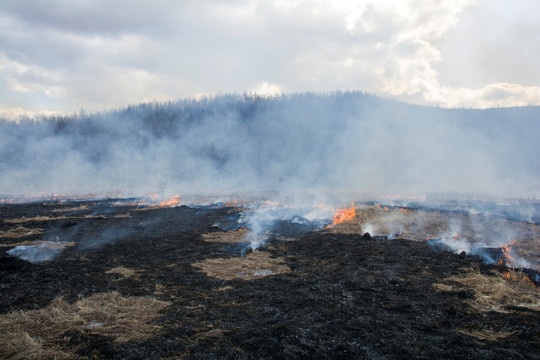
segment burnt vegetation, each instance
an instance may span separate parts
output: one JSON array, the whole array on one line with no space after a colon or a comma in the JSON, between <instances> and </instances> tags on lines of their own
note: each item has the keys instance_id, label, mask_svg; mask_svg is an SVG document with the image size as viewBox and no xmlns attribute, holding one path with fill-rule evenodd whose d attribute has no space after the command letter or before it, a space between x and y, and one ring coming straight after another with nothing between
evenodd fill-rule
<instances>
[{"instance_id":1,"label":"burnt vegetation","mask_svg":"<svg viewBox=\"0 0 540 360\"><path fill-rule=\"evenodd\" d=\"M337 203L354 200L353 192L407 189L425 192L483 192L501 195L530 194L540 176L540 160L537 155L540 107L480 110L432 108L410 105L356 92L339 92L328 94L294 94L268 98L251 95L229 95L161 103L144 103L100 113L84 113L0 122L0 313L0 357L12 359L45 358L88 359L217 358L243 359L364 358L387 359L410 358L512 359L537 358L540 348L540 322L536 267L540 257L538 203L482 205L480 209L466 206L466 210L420 207L379 209L373 203L334 227L301 217L272 218L272 226L259 231L238 225L242 206L140 206L137 196L181 194L203 199L209 195L246 194L259 200L267 194L275 195L286 204L313 194ZM509 261L495 264L508 248L507 229L519 229L516 250L528 272L508 268ZM470 252L435 251L426 238L445 244L455 238L468 244ZM386 234L365 235L363 229L387 210L394 216L375 225ZM490 266L473 250L472 238L481 240L492 259ZM65 197L47 194L93 195L96 200L60 201ZM122 199L106 199L101 195L125 192ZM451 232L451 221L461 224L460 234ZM472 214L494 212L478 221ZM17 203L42 198L56 201Z\"/></svg>"},{"instance_id":2,"label":"burnt vegetation","mask_svg":"<svg viewBox=\"0 0 540 360\"><path fill-rule=\"evenodd\" d=\"M1 292L0 299L0 358L105 358L110 359L189 358L200 359L307 358L421 358L492 359L502 357L511 359L536 358L540 348L540 296L537 288L524 278L517 276L505 277L505 266L483 264L481 258L433 251L426 242L365 236L357 232L362 214L350 221L329 229L287 232L287 237L273 236L263 247L242 258L239 252L245 230L219 230L213 224L225 221L239 209L228 207L202 207L146 208L125 204L121 206L112 201L5 205L0 207L1 229L5 234L24 223L24 227L44 229L44 233L18 233L20 238L2 236L3 251L0 257ZM37 241L48 236L59 236L58 241L76 242L50 261L31 263L9 255L6 251L22 241ZM231 272L224 265L238 269Z\"/></svg>"}]
</instances>

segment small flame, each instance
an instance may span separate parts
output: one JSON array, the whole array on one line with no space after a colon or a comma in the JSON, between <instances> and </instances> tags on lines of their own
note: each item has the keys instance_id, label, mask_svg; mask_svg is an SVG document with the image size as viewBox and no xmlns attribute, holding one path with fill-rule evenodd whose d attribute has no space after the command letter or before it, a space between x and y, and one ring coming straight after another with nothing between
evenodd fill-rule
<instances>
[{"instance_id":1,"label":"small flame","mask_svg":"<svg viewBox=\"0 0 540 360\"><path fill-rule=\"evenodd\" d=\"M356 208L353 202L350 207L336 210L334 210L333 222L332 224L327 227L329 227L348 221L352 220L356 215Z\"/></svg>"},{"instance_id":2,"label":"small flame","mask_svg":"<svg viewBox=\"0 0 540 360\"><path fill-rule=\"evenodd\" d=\"M168 207L173 207L179 204L181 199L180 200L180 195L177 195L167 200L165 200L159 203L157 206L161 207L165 207L170 206Z\"/></svg>"},{"instance_id":3,"label":"small flame","mask_svg":"<svg viewBox=\"0 0 540 360\"><path fill-rule=\"evenodd\" d=\"M505 279L508 280L524 280L536 287L535 283L529 278L529 276L522 272L518 272L513 270L507 271L509 270L505 270L502 274Z\"/></svg>"},{"instance_id":4,"label":"small flame","mask_svg":"<svg viewBox=\"0 0 540 360\"><path fill-rule=\"evenodd\" d=\"M499 264L504 265L510 266L514 259L511 255L511 248L516 242L516 240L512 240L512 242L502 247L501 250L502 253L498 261Z\"/></svg>"}]
</instances>

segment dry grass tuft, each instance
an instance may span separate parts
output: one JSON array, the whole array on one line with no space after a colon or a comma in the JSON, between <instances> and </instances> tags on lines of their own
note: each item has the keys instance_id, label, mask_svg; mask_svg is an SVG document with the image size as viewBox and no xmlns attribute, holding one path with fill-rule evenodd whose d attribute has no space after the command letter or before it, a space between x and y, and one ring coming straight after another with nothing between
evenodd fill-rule
<instances>
[{"instance_id":1,"label":"dry grass tuft","mask_svg":"<svg viewBox=\"0 0 540 360\"><path fill-rule=\"evenodd\" d=\"M74 358L73 354L59 350L59 345L71 350L69 343L69 337L63 335L69 332L89 333L114 338L116 342L143 341L159 331L160 326L149 324L170 303L147 297L124 297L115 292L97 294L79 300L72 305L60 298L55 299L45 308L37 310L21 311L0 315L0 327L2 331L0 338L0 357L17 359L46 358Z\"/></svg>"},{"instance_id":2,"label":"dry grass tuft","mask_svg":"<svg viewBox=\"0 0 540 360\"><path fill-rule=\"evenodd\" d=\"M0 333L0 357L7 359L19 360L28 359L72 359L78 357L73 353L68 351L64 351L54 344L50 344L49 346L43 346L45 345L42 339L32 337L25 331L18 330L14 331L4 331Z\"/></svg>"},{"instance_id":3,"label":"dry grass tuft","mask_svg":"<svg viewBox=\"0 0 540 360\"><path fill-rule=\"evenodd\" d=\"M540 310L540 290L533 285L525 276L519 276L507 278L505 275L494 271L487 275L483 274L476 268L467 269L463 274L446 278L443 283L434 284L435 288L441 291L470 291L474 294L474 298L469 301L470 305L476 309L482 311L490 311L509 312L511 307L515 306L528 308L534 310Z\"/></svg>"},{"instance_id":4,"label":"dry grass tuft","mask_svg":"<svg viewBox=\"0 0 540 360\"><path fill-rule=\"evenodd\" d=\"M52 221L70 219L96 219L103 218L103 215L96 215L74 216L67 216L63 215L61 216L37 216L29 218L24 217L12 219L8 219L4 220L5 223L16 224L31 222L39 222Z\"/></svg>"},{"instance_id":5,"label":"dry grass tuft","mask_svg":"<svg viewBox=\"0 0 540 360\"><path fill-rule=\"evenodd\" d=\"M245 237L247 232L244 230L236 230L238 231L217 232L213 232L202 234L202 239L206 242L232 243L239 243L245 241Z\"/></svg>"},{"instance_id":6,"label":"dry grass tuft","mask_svg":"<svg viewBox=\"0 0 540 360\"><path fill-rule=\"evenodd\" d=\"M516 330L511 332L505 331L495 331L483 329L481 330L477 330L457 329L457 331L465 335L474 337L480 340L494 341L498 341L505 338L518 335L520 332Z\"/></svg>"},{"instance_id":7,"label":"dry grass tuft","mask_svg":"<svg viewBox=\"0 0 540 360\"><path fill-rule=\"evenodd\" d=\"M15 224L30 222L34 222L33 221L37 222L50 221L66 219L69 217L65 216L52 217L48 216L36 216L34 217L28 218L24 217L13 219L7 219L3 222Z\"/></svg>"},{"instance_id":8,"label":"dry grass tuft","mask_svg":"<svg viewBox=\"0 0 540 360\"><path fill-rule=\"evenodd\" d=\"M121 276L121 279L127 279L125 278L135 277L140 272L137 270L128 268L121 266L120 267L116 267L109 270L104 273L109 274L116 274Z\"/></svg>"},{"instance_id":9,"label":"dry grass tuft","mask_svg":"<svg viewBox=\"0 0 540 360\"><path fill-rule=\"evenodd\" d=\"M4 244L5 243L0 244L0 248L11 247L24 246L35 245L39 242L33 241L23 241L21 242L16 243Z\"/></svg>"},{"instance_id":10,"label":"dry grass tuft","mask_svg":"<svg viewBox=\"0 0 540 360\"><path fill-rule=\"evenodd\" d=\"M132 213L128 212L124 214L117 214L112 217L116 218L131 218L131 214Z\"/></svg>"},{"instance_id":11,"label":"dry grass tuft","mask_svg":"<svg viewBox=\"0 0 540 360\"><path fill-rule=\"evenodd\" d=\"M28 228L21 226L17 226L16 228L7 230L8 231L1 231L0 229L0 238L9 238L13 239L20 238L25 236L29 236L39 234L43 234L43 229L39 228Z\"/></svg>"},{"instance_id":12,"label":"dry grass tuft","mask_svg":"<svg viewBox=\"0 0 540 360\"><path fill-rule=\"evenodd\" d=\"M57 250L61 250L67 247L75 246L75 242L52 241L43 241L39 240L37 241L25 241L17 243L7 244L0 244L0 247L6 247L29 246L33 246L52 249Z\"/></svg>"},{"instance_id":13,"label":"dry grass tuft","mask_svg":"<svg viewBox=\"0 0 540 360\"><path fill-rule=\"evenodd\" d=\"M54 209L51 211L55 213L64 212L73 212L85 210L89 207L86 205L82 205L77 207L63 208Z\"/></svg>"},{"instance_id":14,"label":"dry grass tuft","mask_svg":"<svg viewBox=\"0 0 540 360\"><path fill-rule=\"evenodd\" d=\"M251 255L241 257L227 258L207 259L191 265L204 272L209 276L224 280L242 279L247 280L260 278L271 275L287 273L291 271L289 267L283 264L283 259L272 258L269 253L255 250Z\"/></svg>"}]
</instances>

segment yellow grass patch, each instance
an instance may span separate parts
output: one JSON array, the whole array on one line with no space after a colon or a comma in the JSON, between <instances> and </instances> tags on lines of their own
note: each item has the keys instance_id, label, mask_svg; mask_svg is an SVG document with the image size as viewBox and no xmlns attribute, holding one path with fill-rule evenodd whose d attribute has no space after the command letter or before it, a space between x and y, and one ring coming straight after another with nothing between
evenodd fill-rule
<instances>
[{"instance_id":1,"label":"yellow grass patch","mask_svg":"<svg viewBox=\"0 0 540 360\"><path fill-rule=\"evenodd\" d=\"M43 229L39 228L28 228L21 226L17 226L16 228L5 231L0 230L0 238L11 238L11 239L24 237L25 236L29 236L39 234L43 234Z\"/></svg>"},{"instance_id":2,"label":"yellow grass patch","mask_svg":"<svg viewBox=\"0 0 540 360\"><path fill-rule=\"evenodd\" d=\"M94 219L103 218L103 215L97 215L75 216L67 216L61 215L63 216L37 216L29 218L24 217L13 219L7 219L3 221L7 223L17 224L31 222L39 222L52 221L68 219Z\"/></svg>"},{"instance_id":3,"label":"yellow grass patch","mask_svg":"<svg viewBox=\"0 0 540 360\"><path fill-rule=\"evenodd\" d=\"M287 273L291 271L289 267L283 264L284 260L276 258L272 258L269 253L261 251L255 250L252 254L242 257L225 258L207 259L191 265L204 272L209 276L224 280L242 279L247 280L260 278L271 275Z\"/></svg>"},{"instance_id":4,"label":"yellow grass patch","mask_svg":"<svg viewBox=\"0 0 540 360\"><path fill-rule=\"evenodd\" d=\"M104 273L109 274L115 274L119 275L124 279L136 276L139 272L138 270L128 268L121 266L120 267L116 267L109 270Z\"/></svg>"},{"instance_id":5,"label":"yellow grass patch","mask_svg":"<svg viewBox=\"0 0 540 360\"><path fill-rule=\"evenodd\" d=\"M33 221L37 222L50 221L66 219L69 217L65 216L60 216L56 217L46 216L37 216L29 218L24 217L13 219L7 219L3 222L15 224L30 222L34 222Z\"/></svg>"},{"instance_id":6,"label":"yellow grass patch","mask_svg":"<svg viewBox=\"0 0 540 360\"><path fill-rule=\"evenodd\" d=\"M245 230L238 230L240 231L214 232L202 234L202 239L206 242L232 243L239 243L245 241L245 237L248 231Z\"/></svg>"},{"instance_id":7,"label":"yellow grass patch","mask_svg":"<svg viewBox=\"0 0 540 360\"><path fill-rule=\"evenodd\" d=\"M62 358L74 358L72 351L76 351L75 347L70 349L69 338L64 335L71 331L95 334L114 338L116 342L143 341L160 331L160 326L150 324L169 303L149 297L124 297L116 292L96 294L79 300L72 305L61 298L54 299L46 308L27 311L19 311L8 314L0 315L0 358L21 359ZM61 352L60 348L67 349Z\"/></svg>"},{"instance_id":8,"label":"yellow grass patch","mask_svg":"<svg viewBox=\"0 0 540 360\"><path fill-rule=\"evenodd\" d=\"M131 218L131 214L132 213L128 212L124 214L118 214L114 215L114 218Z\"/></svg>"},{"instance_id":9,"label":"yellow grass patch","mask_svg":"<svg viewBox=\"0 0 540 360\"><path fill-rule=\"evenodd\" d=\"M6 329L6 330L0 333L0 356L5 359L19 360L34 359L73 359L77 357L75 353L63 350L57 345L52 343L48 344L40 337L31 337L28 332L19 329L13 330Z\"/></svg>"},{"instance_id":10,"label":"yellow grass patch","mask_svg":"<svg viewBox=\"0 0 540 360\"><path fill-rule=\"evenodd\" d=\"M469 304L476 309L482 311L490 311L509 312L508 307L515 306L524 307L535 310L540 310L540 290L533 285L525 276L519 276L507 278L503 275L495 271L492 272L488 275L482 274L477 268L468 269L462 274L449 277L443 280L443 283L437 283L432 286L441 291L459 291L463 290L470 291L474 294L474 298L469 300Z\"/></svg>"},{"instance_id":11,"label":"yellow grass patch","mask_svg":"<svg viewBox=\"0 0 540 360\"><path fill-rule=\"evenodd\" d=\"M67 247L75 246L75 242L50 241L43 241L39 240L37 241L25 241L17 243L7 244L0 244L0 247L6 247L29 246L33 246L52 249L55 250L61 250Z\"/></svg>"},{"instance_id":12,"label":"yellow grass patch","mask_svg":"<svg viewBox=\"0 0 540 360\"><path fill-rule=\"evenodd\" d=\"M63 208L54 209L51 211L56 213L59 212L66 212L81 211L86 209L89 207L86 205L82 205L77 207Z\"/></svg>"},{"instance_id":13,"label":"yellow grass patch","mask_svg":"<svg viewBox=\"0 0 540 360\"><path fill-rule=\"evenodd\" d=\"M484 329L479 330L475 329L473 330L461 329L457 329L457 331L463 334L477 338L478 340L497 341L512 336L518 335L520 332L516 330L511 332L505 331L495 331Z\"/></svg>"}]
</instances>

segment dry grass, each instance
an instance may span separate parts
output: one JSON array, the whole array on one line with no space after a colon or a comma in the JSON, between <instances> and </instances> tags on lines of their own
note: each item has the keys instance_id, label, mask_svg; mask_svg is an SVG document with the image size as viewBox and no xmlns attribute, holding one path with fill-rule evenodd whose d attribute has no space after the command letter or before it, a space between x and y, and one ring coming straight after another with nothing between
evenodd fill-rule
<instances>
[{"instance_id":1,"label":"dry grass","mask_svg":"<svg viewBox=\"0 0 540 360\"><path fill-rule=\"evenodd\" d=\"M46 216L36 216L34 217L28 218L24 217L12 219L5 219L4 222L13 224L17 224L31 222L35 222L52 221L66 219L69 217L65 216L60 216L56 217Z\"/></svg>"},{"instance_id":2,"label":"dry grass","mask_svg":"<svg viewBox=\"0 0 540 360\"><path fill-rule=\"evenodd\" d=\"M534 310L540 310L540 290L533 285L525 276L518 276L506 278L504 275L494 271L487 275L483 274L476 268L466 270L463 274L446 278L443 283L434 284L435 288L441 291L470 291L474 294L474 298L469 301L469 304L476 309L482 311L490 311L509 312L512 306L516 306L528 308Z\"/></svg>"},{"instance_id":3,"label":"dry grass","mask_svg":"<svg viewBox=\"0 0 540 360\"><path fill-rule=\"evenodd\" d=\"M202 239L206 242L232 243L239 243L245 241L245 237L248 231L244 230L239 230L235 231L219 232L214 232L202 234Z\"/></svg>"},{"instance_id":4,"label":"dry grass","mask_svg":"<svg viewBox=\"0 0 540 360\"><path fill-rule=\"evenodd\" d=\"M2 331L0 334L0 356L5 359L21 360L32 359L73 359L77 357L75 353L63 350L57 344L46 344L44 340L38 337L31 337L28 332L20 330L11 330L7 329Z\"/></svg>"},{"instance_id":5,"label":"dry grass","mask_svg":"<svg viewBox=\"0 0 540 360\"><path fill-rule=\"evenodd\" d=\"M6 247L10 247L23 246L35 245L39 242L35 241L24 241L16 243L4 244L5 243L0 244L0 248Z\"/></svg>"},{"instance_id":6,"label":"dry grass","mask_svg":"<svg viewBox=\"0 0 540 360\"><path fill-rule=\"evenodd\" d=\"M477 330L457 329L457 331L465 335L474 337L480 340L494 341L498 341L505 338L518 335L520 332L516 330L511 332L505 331L496 331L484 329Z\"/></svg>"},{"instance_id":7,"label":"dry grass","mask_svg":"<svg viewBox=\"0 0 540 360\"><path fill-rule=\"evenodd\" d=\"M5 231L0 230L0 238L8 238L12 239L19 238L26 236L37 235L43 234L43 229L39 228L28 228L21 226L17 226L16 228Z\"/></svg>"},{"instance_id":8,"label":"dry grass","mask_svg":"<svg viewBox=\"0 0 540 360\"><path fill-rule=\"evenodd\" d=\"M0 337L0 357L16 359L61 358L74 358L73 353L63 351L58 349L70 349L69 338L64 335L68 332L75 332L88 333L111 337L116 341L122 343L133 341L144 341L160 330L160 326L149 324L170 303L147 297L124 297L115 292L97 294L79 300L72 305L61 298L56 299L44 309L25 311L20 311L0 316L0 327L2 331Z\"/></svg>"},{"instance_id":9,"label":"dry grass","mask_svg":"<svg viewBox=\"0 0 540 360\"><path fill-rule=\"evenodd\" d=\"M25 241L17 243L7 244L0 244L0 247L6 247L29 246L33 246L47 248L57 250L61 250L67 247L75 246L75 242L52 241L43 241L39 240L37 241Z\"/></svg>"},{"instance_id":10,"label":"dry grass","mask_svg":"<svg viewBox=\"0 0 540 360\"><path fill-rule=\"evenodd\" d=\"M227 258L207 259L191 265L204 272L209 276L224 280L242 279L247 280L260 278L271 275L287 273L291 271L289 267L283 264L283 259L272 258L269 253L261 251L255 250L250 256Z\"/></svg>"},{"instance_id":11,"label":"dry grass","mask_svg":"<svg viewBox=\"0 0 540 360\"><path fill-rule=\"evenodd\" d=\"M114 218L131 218L131 214L132 213L128 212L124 214L118 214L114 215Z\"/></svg>"},{"instance_id":12,"label":"dry grass","mask_svg":"<svg viewBox=\"0 0 540 360\"><path fill-rule=\"evenodd\" d=\"M109 270L104 273L109 274L116 274L121 276L121 279L124 279L137 276L139 272L138 270L128 268L121 266L120 267L116 267Z\"/></svg>"},{"instance_id":13,"label":"dry grass","mask_svg":"<svg viewBox=\"0 0 540 360\"><path fill-rule=\"evenodd\" d=\"M82 205L77 207L63 208L54 209L51 211L57 213L60 212L70 212L86 210L89 207L86 205Z\"/></svg>"},{"instance_id":14,"label":"dry grass","mask_svg":"<svg viewBox=\"0 0 540 360\"><path fill-rule=\"evenodd\" d=\"M104 217L101 215L97 215L75 216L67 216L61 215L63 216L37 216L29 218L24 217L12 219L7 219L3 222L14 224L18 224L30 222L39 222L52 221L70 219L98 219Z\"/></svg>"}]
</instances>

